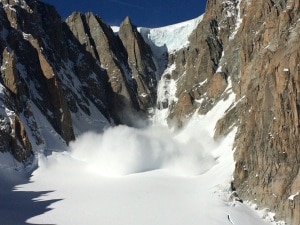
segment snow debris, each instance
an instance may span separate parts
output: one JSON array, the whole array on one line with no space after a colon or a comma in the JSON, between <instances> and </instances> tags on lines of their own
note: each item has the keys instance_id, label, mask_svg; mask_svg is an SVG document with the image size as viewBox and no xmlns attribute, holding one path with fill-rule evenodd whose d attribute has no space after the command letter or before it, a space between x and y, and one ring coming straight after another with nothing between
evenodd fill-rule
<instances>
[{"instance_id":1,"label":"snow debris","mask_svg":"<svg viewBox=\"0 0 300 225\"><path fill-rule=\"evenodd\" d=\"M288 199L292 201L294 200L294 198L300 194L300 189L296 194L290 195Z\"/></svg>"},{"instance_id":2,"label":"snow debris","mask_svg":"<svg viewBox=\"0 0 300 225\"><path fill-rule=\"evenodd\" d=\"M263 209L259 209L257 205L257 204L254 203L250 201L244 201L245 205L246 205L254 210L265 222L264 224L275 225L285 225L287 224L283 221L276 221L275 216L276 214L270 211L271 210L267 208Z\"/></svg>"},{"instance_id":3,"label":"snow debris","mask_svg":"<svg viewBox=\"0 0 300 225\"><path fill-rule=\"evenodd\" d=\"M156 109L156 112L153 119L155 122L159 122L167 126L167 118L169 114L170 107L173 103L178 101L178 98L176 97L177 85L176 81L170 77L169 77L176 68L176 64L173 64L167 68L164 72L161 80L159 81L157 89L157 104L159 105L159 109Z\"/></svg>"}]
</instances>

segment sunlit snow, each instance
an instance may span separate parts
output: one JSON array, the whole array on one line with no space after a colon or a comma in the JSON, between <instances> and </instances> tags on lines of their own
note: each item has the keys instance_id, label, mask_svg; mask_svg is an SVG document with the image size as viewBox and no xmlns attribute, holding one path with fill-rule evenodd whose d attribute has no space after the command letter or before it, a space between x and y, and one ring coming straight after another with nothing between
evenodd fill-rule
<instances>
[{"instance_id":1,"label":"sunlit snow","mask_svg":"<svg viewBox=\"0 0 300 225\"><path fill-rule=\"evenodd\" d=\"M158 124L142 129L131 128L124 126L108 128L103 134L87 133L71 144L71 150L61 153L55 153L47 157L41 155L39 159L39 167L33 174L30 183L16 187L18 192L30 192L53 191L34 199L36 202L60 199L49 206L52 210L28 219L27 222L33 224L66 224L79 225L86 224L137 225L196 224L205 224L216 225L225 224L261 225L269 223L262 220L256 212L247 206L237 202L229 201L230 187L234 166L232 145L236 130L235 128L228 136L221 140L215 141L211 135L214 124L221 116L234 99L230 97L226 101L222 101L206 116L199 117L195 115L189 124L180 132L174 133Z\"/></svg>"},{"instance_id":2,"label":"sunlit snow","mask_svg":"<svg viewBox=\"0 0 300 225\"><path fill-rule=\"evenodd\" d=\"M232 40L236 37L235 36L237 33L242 23L243 19L241 15L241 5L240 7L241 1L238 1L237 10L238 8L238 13L236 17L236 20L235 29L230 36L229 39Z\"/></svg>"},{"instance_id":3,"label":"sunlit snow","mask_svg":"<svg viewBox=\"0 0 300 225\"><path fill-rule=\"evenodd\" d=\"M175 132L170 130L166 127L165 114L161 110L157 110L153 124L147 127L137 129L125 126L118 126L106 128L108 124L103 117L92 118L99 114L96 109L92 110L91 118L73 115L75 132L79 135L82 130L87 131L89 127L94 131L89 131L77 138L76 142L70 143L70 149L60 148L61 143L55 143L56 136L52 133L46 120L34 105L32 105L34 114L45 138L45 145L57 150L46 156L41 152L38 158L38 168L33 172L29 182L20 185L20 180L9 183L17 173L11 170L19 164L8 154L0 154L0 180L8 181L4 189L0 189L0 194L6 201L0 202L0 224L9 224L12 220L14 224L26 224L89 225L101 224L108 225L195 225L203 224L212 225L240 224L245 225L264 225L273 224L260 218L266 216L239 202L232 201L230 186L234 169L233 144L236 128L228 135L218 140L214 140L213 136L216 123L223 116L225 112L235 101L235 95L231 93L230 84L227 90L229 97L225 100L219 102L208 114L200 116L196 113L191 120L181 131ZM174 51L188 44L188 37L200 22L202 17L193 20L168 27L151 29L145 28L140 29L141 33L149 38L157 47L165 46L169 52ZM176 82L172 80L168 85L161 83L159 95L160 101L167 97L169 101L175 101ZM165 86L169 96L163 96L166 91ZM103 129L93 129L100 125ZM28 208L28 198L32 203ZM114 32L118 32L118 28L114 27ZM171 67L166 70L175 69Z\"/></svg>"},{"instance_id":4,"label":"sunlit snow","mask_svg":"<svg viewBox=\"0 0 300 225\"><path fill-rule=\"evenodd\" d=\"M191 34L193 30L195 30L198 25L202 20L203 19L203 15L199 17L192 20L187 21L169 26L162 27L158 28L139 28L140 33L144 36L144 38L152 41L154 45L158 46L159 47L166 46L168 52L172 52L180 49L187 46L189 44L189 40L188 39Z\"/></svg>"}]
</instances>

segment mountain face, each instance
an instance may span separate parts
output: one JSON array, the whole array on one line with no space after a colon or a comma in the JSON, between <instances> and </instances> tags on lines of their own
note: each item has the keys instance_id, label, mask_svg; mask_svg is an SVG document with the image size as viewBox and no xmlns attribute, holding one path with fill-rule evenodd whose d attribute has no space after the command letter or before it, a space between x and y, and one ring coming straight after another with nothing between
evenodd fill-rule
<instances>
[{"instance_id":1,"label":"mountain face","mask_svg":"<svg viewBox=\"0 0 300 225\"><path fill-rule=\"evenodd\" d=\"M31 161L37 153L60 150L79 135L89 130L101 131L105 127L114 124L135 125L135 120L147 118L154 112L162 113L170 126L182 127L194 113L206 114L220 101L226 100L232 91L237 99L228 109L215 128L215 138L221 137L229 133L234 127L238 128L235 140L235 155L236 167L234 175L233 187L242 199L252 200L261 207L266 207L275 212L277 219L282 219L293 225L300 225L300 152L299 148L300 108L300 95L299 64L300 58L299 33L300 0L267 0L263 1L245 0L207 0L206 14L190 22L171 27L152 29L135 27L129 18L125 19L116 33L96 15L90 14L73 13L64 23L53 7L35 0L0 0L0 103L0 152L11 152L18 161L23 162Z\"/></svg>"},{"instance_id":2,"label":"mountain face","mask_svg":"<svg viewBox=\"0 0 300 225\"><path fill-rule=\"evenodd\" d=\"M112 123L122 123L131 124L130 114L140 115L139 112L145 112L155 105L157 76L150 48L145 43L129 19L125 20L120 31L123 35L119 37L114 34L110 27L103 23L101 19L91 14L82 15L75 12L67 21L63 23L53 7L37 1L0 1L0 8L0 37L1 55L0 59L1 69L1 128L0 145L1 151L11 151L18 161L24 161L34 154L37 149L50 149L55 150L52 140L46 139L49 135L55 140L64 143L69 143L78 135L88 130L98 130Z\"/></svg>"},{"instance_id":3,"label":"mountain face","mask_svg":"<svg viewBox=\"0 0 300 225\"><path fill-rule=\"evenodd\" d=\"M92 54L95 59L100 62L102 67L106 70L109 81L114 97L113 96L114 108L113 113L123 105L124 108L132 107L137 110L147 111L155 105L156 97L157 76L156 71L157 70L152 58L152 54L151 50L142 37L138 32L136 27L132 24L129 18L126 18L120 27L119 36L115 35L111 28L107 25L99 18L90 13L84 15L79 13L73 13L66 21L66 23L73 34L86 49L86 50ZM124 122L124 118L120 118L120 122Z\"/></svg>"}]
</instances>

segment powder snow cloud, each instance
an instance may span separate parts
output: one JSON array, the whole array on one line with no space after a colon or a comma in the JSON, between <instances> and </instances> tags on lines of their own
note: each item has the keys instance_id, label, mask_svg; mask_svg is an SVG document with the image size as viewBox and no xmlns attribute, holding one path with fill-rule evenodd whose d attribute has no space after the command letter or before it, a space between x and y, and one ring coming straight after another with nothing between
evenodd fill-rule
<instances>
[{"instance_id":1,"label":"powder snow cloud","mask_svg":"<svg viewBox=\"0 0 300 225\"><path fill-rule=\"evenodd\" d=\"M99 134L90 132L83 135L70 145L73 157L85 163L88 170L95 173L105 176L120 176L153 170L162 169L178 174L189 175L197 175L202 173L209 169L215 162L214 158L204 149L210 149L214 143L207 141L203 142L203 140L211 140L204 135L208 135L203 131L195 131L195 127L191 127L176 135L172 134L168 129L161 126L154 125L143 129L132 128L125 126L118 126L107 129L103 134ZM194 137L195 134L200 135L201 139Z\"/></svg>"}]
</instances>

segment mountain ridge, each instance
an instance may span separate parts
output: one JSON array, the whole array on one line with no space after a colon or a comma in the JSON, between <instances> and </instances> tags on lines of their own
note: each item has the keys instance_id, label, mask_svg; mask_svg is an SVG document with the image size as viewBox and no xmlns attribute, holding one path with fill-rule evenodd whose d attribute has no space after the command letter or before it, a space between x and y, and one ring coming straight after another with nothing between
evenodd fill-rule
<instances>
[{"instance_id":1,"label":"mountain ridge","mask_svg":"<svg viewBox=\"0 0 300 225\"><path fill-rule=\"evenodd\" d=\"M74 13L63 23L53 7L34 0L19 1L1 0L0 5L0 34L1 93L0 148L1 152L11 152L18 161L25 162L39 152L57 150L88 130L100 131L111 124L127 124L133 126L139 117L142 121L154 114L170 126L183 127L194 114L206 114L219 102L229 98L228 90L234 91L237 101L228 108L225 115L217 124L214 135L216 139L229 133L234 127L238 127L235 142L235 156L236 166L233 185L241 198L252 200L261 207L267 207L276 212L277 219L283 219L293 225L299 225L300 217L300 198L296 193L300 190L299 145L300 104L299 57L300 53L298 49L300 5L299 1L270 0L259 2L248 0L230 0L224 1L208 0L205 14L194 21L188 40L172 47L166 43L158 46L149 36L156 29L138 28L132 24L129 18L122 23L117 34L98 17L91 14ZM162 28L156 28L157 36Z\"/></svg>"}]
</instances>

